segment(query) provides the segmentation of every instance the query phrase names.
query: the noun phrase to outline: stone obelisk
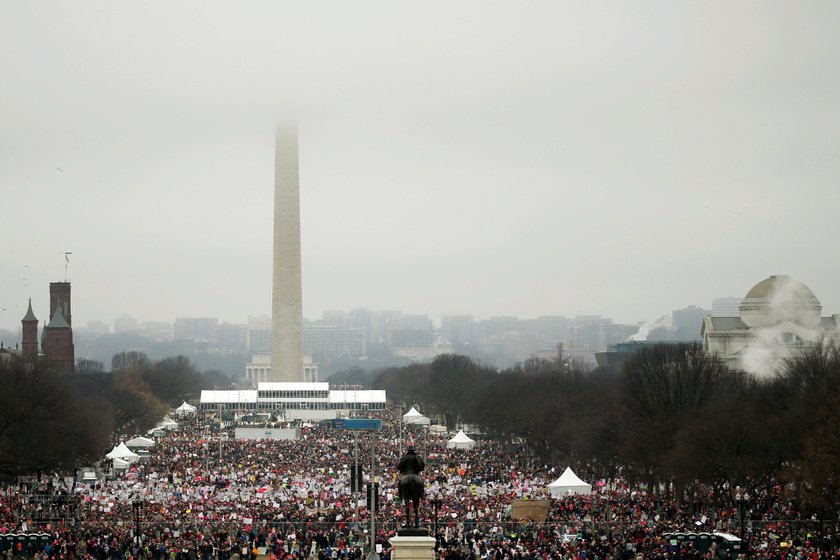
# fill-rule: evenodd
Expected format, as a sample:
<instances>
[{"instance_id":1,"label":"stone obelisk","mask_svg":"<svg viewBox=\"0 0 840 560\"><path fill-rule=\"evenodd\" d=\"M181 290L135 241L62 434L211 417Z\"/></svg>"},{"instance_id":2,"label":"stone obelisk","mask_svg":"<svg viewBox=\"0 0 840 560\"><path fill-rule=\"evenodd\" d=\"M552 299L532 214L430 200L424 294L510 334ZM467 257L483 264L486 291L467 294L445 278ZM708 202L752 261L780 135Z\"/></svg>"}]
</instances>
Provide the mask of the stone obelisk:
<instances>
[{"instance_id":1,"label":"stone obelisk","mask_svg":"<svg viewBox=\"0 0 840 560\"><path fill-rule=\"evenodd\" d=\"M300 220L298 153L297 126L286 124L278 126L276 132L273 267L272 340L271 381L295 382L304 381L303 352L303 339Z\"/></svg>"}]
</instances>

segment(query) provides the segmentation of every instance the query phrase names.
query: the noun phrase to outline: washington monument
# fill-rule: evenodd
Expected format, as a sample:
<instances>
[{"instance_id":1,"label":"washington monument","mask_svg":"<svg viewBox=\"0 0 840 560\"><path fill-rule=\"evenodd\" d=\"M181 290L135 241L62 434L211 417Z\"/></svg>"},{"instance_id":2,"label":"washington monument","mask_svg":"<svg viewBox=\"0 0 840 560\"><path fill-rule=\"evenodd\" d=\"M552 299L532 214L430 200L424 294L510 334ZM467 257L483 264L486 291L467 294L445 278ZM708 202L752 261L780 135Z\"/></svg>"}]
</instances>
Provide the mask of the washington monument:
<instances>
[{"instance_id":1,"label":"washington monument","mask_svg":"<svg viewBox=\"0 0 840 560\"><path fill-rule=\"evenodd\" d=\"M270 381L281 382L295 382L304 381L301 257L298 153L297 127L293 125L279 125L276 131L274 221L273 262L272 343L272 349Z\"/></svg>"}]
</instances>

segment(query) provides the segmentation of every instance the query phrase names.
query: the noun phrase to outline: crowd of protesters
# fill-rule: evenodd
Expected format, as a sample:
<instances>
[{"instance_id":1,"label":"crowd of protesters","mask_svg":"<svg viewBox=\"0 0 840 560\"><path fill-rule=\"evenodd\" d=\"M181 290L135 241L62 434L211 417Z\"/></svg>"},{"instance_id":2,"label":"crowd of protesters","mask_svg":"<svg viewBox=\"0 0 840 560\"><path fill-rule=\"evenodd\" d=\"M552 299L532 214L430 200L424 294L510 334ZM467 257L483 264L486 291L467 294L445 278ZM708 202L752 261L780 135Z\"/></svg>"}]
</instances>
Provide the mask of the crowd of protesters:
<instances>
[{"instance_id":1,"label":"crowd of protesters","mask_svg":"<svg viewBox=\"0 0 840 560\"><path fill-rule=\"evenodd\" d=\"M556 558L583 560L687 559L748 557L783 560L840 558L834 536L835 524L805 518L781 489L767 491L751 498L744 513L731 503L697 499L686 500L617 478L592 480L592 495L551 498L546 485L560 475L559 467L542 464L520 446L481 440L473 450L446 449L447 438L431 434L427 428L401 426L397 410L383 413L383 430L372 432L333 429L328 423L297 425L299 438L287 440L237 440L213 418L182 418L179 427L160 436L146 457L115 475L86 482L42 475L6 487L0 497L0 560L27 556L39 559L156 560L245 560L263 553L270 558L355 559L367 555L369 516L367 497L351 492L351 467L357 462L364 466L365 478L379 482L376 542L381 559L390 560L390 538L402 522L405 510L397 497L396 462L411 443L426 460L426 499L420 513L439 542L438 558L505 560ZM673 535L678 532L743 534L745 540L737 550L716 542L707 548ZM515 520L510 517L515 500L551 500L546 521ZM375 469L371 474L371 436L375 452ZM26 538L27 533L41 533L43 539Z\"/></svg>"}]
</instances>

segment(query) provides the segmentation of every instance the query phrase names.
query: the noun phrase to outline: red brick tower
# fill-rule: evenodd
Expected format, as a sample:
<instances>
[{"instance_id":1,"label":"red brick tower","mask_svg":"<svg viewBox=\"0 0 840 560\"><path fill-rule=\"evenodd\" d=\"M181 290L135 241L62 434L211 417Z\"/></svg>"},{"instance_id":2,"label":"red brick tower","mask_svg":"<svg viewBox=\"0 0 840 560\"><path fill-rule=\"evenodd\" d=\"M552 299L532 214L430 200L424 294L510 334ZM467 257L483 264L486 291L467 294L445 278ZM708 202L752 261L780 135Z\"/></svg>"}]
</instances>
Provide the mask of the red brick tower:
<instances>
[{"instance_id":1,"label":"red brick tower","mask_svg":"<svg viewBox=\"0 0 840 560\"><path fill-rule=\"evenodd\" d=\"M22 320L22 334L21 357L24 363L29 366L34 366L38 358L38 321L33 312L30 298L27 312L25 316Z\"/></svg>"},{"instance_id":2,"label":"red brick tower","mask_svg":"<svg viewBox=\"0 0 840 560\"><path fill-rule=\"evenodd\" d=\"M42 346L46 367L58 373L73 373L75 361L72 329L64 316L61 305L59 305L48 325L44 329L44 335L42 341Z\"/></svg>"},{"instance_id":3,"label":"red brick tower","mask_svg":"<svg viewBox=\"0 0 840 560\"><path fill-rule=\"evenodd\" d=\"M58 308L61 307L64 318L67 324L72 327L71 298L71 286L70 282L52 282L50 285L50 306L49 321L52 321Z\"/></svg>"}]
</instances>

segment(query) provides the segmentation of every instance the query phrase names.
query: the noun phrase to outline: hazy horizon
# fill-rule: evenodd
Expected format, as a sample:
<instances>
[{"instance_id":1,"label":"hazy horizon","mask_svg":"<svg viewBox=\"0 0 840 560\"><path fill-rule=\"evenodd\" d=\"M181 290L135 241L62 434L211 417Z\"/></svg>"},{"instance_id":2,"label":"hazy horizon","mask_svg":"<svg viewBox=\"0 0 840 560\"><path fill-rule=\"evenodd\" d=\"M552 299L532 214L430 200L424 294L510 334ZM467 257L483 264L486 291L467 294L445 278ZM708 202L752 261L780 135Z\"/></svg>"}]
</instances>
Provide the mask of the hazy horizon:
<instances>
[{"instance_id":1,"label":"hazy horizon","mask_svg":"<svg viewBox=\"0 0 840 560\"><path fill-rule=\"evenodd\" d=\"M74 327L98 319L110 325L124 312L144 321L207 316L238 323L271 310L274 125L280 120L297 119L299 131L304 317L317 320L324 310L398 309L439 319L441 315L602 315L622 324L649 321L691 304L708 309L717 297L741 297L770 274L787 274L810 286L827 315L840 312L840 264L830 247L840 234L837 206L840 181L840 46L836 39L840 5L835 2L558 3L434 2L415 7L384 2L302 4L189 2L131 5L96 2L50 3L38 1L5 5L0 34L5 70L0 96L0 181L5 199L0 328L17 329L30 296L38 319L47 320L49 282L64 280L64 252L70 252Z\"/></svg>"},{"instance_id":2,"label":"hazy horizon","mask_svg":"<svg viewBox=\"0 0 840 560\"><path fill-rule=\"evenodd\" d=\"M362 306L355 306L347 309L340 309L324 310L324 312L347 312L362 309L376 313L400 312L408 316L416 315L421 316L426 316L432 321L436 328L440 328L442 317L451 316L470 316L479 321L502 317L515 317L520 320L533 320L542 317L551 317L560 316L571 320L592 317L598 317L611 320L616 324L622 324L635 325L648 322L653 323L664 316L670 317L672 310L656 318L625 322L616 320L611 316L592 314L563 315L562 313L527 316L514 314L500 315L476 315L465 313L443 313L439 315L432 315L405 309L373 309ZM227 319L211 314L196 316L178 316L170 318L160 318L150 317L142 319L128 312L121 313L111 319L91 317L84 319L84 323L80 323L75 317L76 313L73 307L74 323L74 330L88 327L88 322L105 324L113 334L115 322L126 315L138 321L138 325L145 323L168 323L173 324L179 318L215 318L220 323L247 325L249 318L271 318L270 313L257 313L246 317ZM15 331L21 331L21 323L7 327L0 325L0 329ZM304 316L304 322L316 322L323 319L323 314L316 317ZM37 311L33 301L33 310L39 321L39 328L44 326L43 319ZM44 305L44 317L47 317L48 300ZM711 305L704 307L697 305L707 310L711 310Z\"/></svg>"}]
</instances>

